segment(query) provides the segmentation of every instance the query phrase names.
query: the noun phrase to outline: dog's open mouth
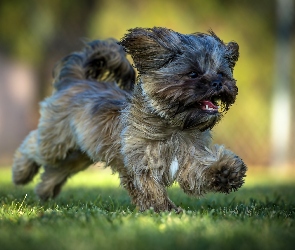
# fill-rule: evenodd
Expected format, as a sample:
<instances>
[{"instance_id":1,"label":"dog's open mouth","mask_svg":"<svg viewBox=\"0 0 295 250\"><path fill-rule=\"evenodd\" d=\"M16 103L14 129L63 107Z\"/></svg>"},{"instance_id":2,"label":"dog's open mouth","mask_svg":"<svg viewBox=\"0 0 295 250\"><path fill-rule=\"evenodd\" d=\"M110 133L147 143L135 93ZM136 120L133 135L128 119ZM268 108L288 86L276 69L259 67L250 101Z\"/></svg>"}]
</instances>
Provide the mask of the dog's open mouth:
<instances>
[{"instance_id":1,"label":"dog's open mouth","mask_svg":"<svg viewBox=\"0 0 295 250\"><path fill-rule=\"evenodd\" d=\"M215 97L210 100L203 100L199 102L200 108L205 111L214 112L218 112L219 108L220 110L221 100L217 97Z\"/></svg>"},{"instance_id":2,"label":"dog's open mouth","mask_svg":"<svg viewBox=\"0 0 295 250\"><path fill-rule=\"evenodd\" d=\"M213 112L218 112L219 106L218 106L214 104L210 101L209 100L205 100L198 103L200 104L202 110Z\"/></svg>"}]
</instances>

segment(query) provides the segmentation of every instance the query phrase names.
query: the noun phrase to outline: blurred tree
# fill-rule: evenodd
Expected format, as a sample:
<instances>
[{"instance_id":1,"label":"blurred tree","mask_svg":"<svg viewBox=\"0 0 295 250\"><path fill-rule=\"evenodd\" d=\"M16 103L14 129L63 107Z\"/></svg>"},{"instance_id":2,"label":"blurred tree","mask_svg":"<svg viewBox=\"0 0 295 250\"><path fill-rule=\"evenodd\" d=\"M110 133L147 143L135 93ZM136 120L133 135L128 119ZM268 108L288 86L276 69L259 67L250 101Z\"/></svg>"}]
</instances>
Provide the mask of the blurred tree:
<instances>
[{"instance_id":1,"label":"blurred tree","mask_svg":"<svg viewBox=\"0 0 295 250\"><path fill-rule=\"evenodd\" d=\"M272 104L272 152L271 156L272 164L275 167L288 164L288 155L290 146L291 124L292 115L291 110L291 74L292 52L292 39L294 20L294 9L295 5L293 0L277 0L277 36L275 70Z\"/></svg>"},{"instance_id":2,"label":"blurred tree","mask_svg":"<svg viewBox=\"0 0 295 250\"><path fill-rule=\"evenodd\" d=\"M96 5L100 1L90 0L79 1L79 4L75 4L70 0L65 0L61 1L57 0L44 1L32 0L22 1L24 0L2 0L0 3L0 33L3 34L0 38L0 51L4 54L12 56L35 65L39 76L39 83L37 87L39 88L37 100L43 98L48 92L48 82L52 69L52 65L63 56L71 51L81 47L81 41L78 39L87 36L88 25Z\"/></svg>"}]
</instances>

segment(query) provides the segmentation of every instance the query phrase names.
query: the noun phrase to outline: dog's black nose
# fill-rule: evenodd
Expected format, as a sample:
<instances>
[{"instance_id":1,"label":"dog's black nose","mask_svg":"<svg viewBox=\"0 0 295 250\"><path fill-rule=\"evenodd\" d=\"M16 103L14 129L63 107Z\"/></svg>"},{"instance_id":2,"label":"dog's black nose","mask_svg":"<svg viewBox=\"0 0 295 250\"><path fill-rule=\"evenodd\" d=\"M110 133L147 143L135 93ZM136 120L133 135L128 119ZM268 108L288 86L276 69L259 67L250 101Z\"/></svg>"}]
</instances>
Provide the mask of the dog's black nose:
<instances>
[{"instance_id":1,"label":"dog's black nose","mask_svg":"<svg viewBox=\"0 0 295 250\"><path fill-rule=\"evenodd\" d=\"M222 87L222 80L218 79L213 81L212 81L211 85L213 85L211 86L217 89L215 90L220 90Z\"/></svg>"},{"instance_id":2,"label":"dog's black nose","mask_svg":"<svg viewBox=\"0 0 295 250\"><path fill-rule=\"evenodd\" d=\"M217 91L221 89L222 87L222 75L220 74L218 74L218 77L212 81L211 86L212 84L212 87L216 88Z\"/></svg>"}]
</instances>

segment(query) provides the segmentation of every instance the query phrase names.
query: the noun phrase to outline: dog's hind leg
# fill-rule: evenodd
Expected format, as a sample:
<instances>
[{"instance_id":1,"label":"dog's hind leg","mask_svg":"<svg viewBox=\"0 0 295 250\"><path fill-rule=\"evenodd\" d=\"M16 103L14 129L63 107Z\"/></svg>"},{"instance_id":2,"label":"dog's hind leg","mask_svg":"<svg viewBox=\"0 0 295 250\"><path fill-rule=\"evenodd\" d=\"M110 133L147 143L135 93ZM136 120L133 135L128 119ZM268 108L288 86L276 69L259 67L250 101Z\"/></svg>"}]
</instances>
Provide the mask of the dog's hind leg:
<instances>
[{"instance_id":1,"label":"dog's hind leg","mask_svg":"<svg viewBox=\"0 0 295 250\"><path fill-rule=\"evenodd\" d=\"M21 145L17 150L14 156L14 160L12 170L12 174L13 182L18 185L22 185L26 184L31 181L36 174L37 174L40 167L40 164L36 163L38 162L37 141L37 130L34 130L28 135Z\"/></svg>"},{"instance_id":2,"label":"dog's hind leg","mask_svg":"<svg viewBox=\"0 0 295 250\"><path fill-rule=\"evenodd\" d=\"M41 182L37 186L35 191L41 200L47 200L50 198L55 198L60 192L62 187L66 182L67 179L72 175L88 167L92 163L88 156L79 151L74 151L69 153L67 157L63 160L59 161L54 164L49 164L44 166L44 172L41 177Z\"/></svg>"}]
</instances>

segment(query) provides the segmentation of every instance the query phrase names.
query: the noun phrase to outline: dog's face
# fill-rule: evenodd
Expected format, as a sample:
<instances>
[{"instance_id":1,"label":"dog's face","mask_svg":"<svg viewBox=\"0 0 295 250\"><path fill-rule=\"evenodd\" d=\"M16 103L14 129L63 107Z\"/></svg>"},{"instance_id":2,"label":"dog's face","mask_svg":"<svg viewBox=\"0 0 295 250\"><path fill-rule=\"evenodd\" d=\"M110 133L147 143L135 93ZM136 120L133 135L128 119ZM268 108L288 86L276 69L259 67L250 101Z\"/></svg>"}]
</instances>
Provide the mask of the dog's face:
<instances>
[{"instance_id":1,"label":"dog's face","mask_svg":"<svg viewBox=\"0 0 295 250\"><path fill-rule=\"evenodd\" d=\"M236 82L233 78L233 69L238 58L239 54L238 49L238 44L232 42L225 44L211 31L207 34L199 33L188 35L183 35L168 29L162 28L145 29L137 28L130 31L122 40L121 44L132 57L139 74L143 91L148 105L152 107L153 111L169 121L173 125L179 126L183 129L192 128L196 128L202 131L213 127L220 119L224 111L225 113L235 101L238 90Z\"/></svg>"}]
</instances>

